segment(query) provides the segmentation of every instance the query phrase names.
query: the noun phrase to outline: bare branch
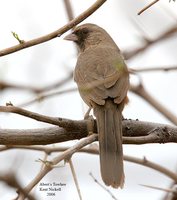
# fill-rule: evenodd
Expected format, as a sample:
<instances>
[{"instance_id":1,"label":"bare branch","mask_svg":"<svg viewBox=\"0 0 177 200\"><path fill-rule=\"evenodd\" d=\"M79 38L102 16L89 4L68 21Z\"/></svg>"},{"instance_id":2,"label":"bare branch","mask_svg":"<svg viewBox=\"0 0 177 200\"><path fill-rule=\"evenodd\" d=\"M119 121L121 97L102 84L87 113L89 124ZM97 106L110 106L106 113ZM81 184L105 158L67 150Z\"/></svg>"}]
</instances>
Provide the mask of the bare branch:
<instances>
[{"instance_id":1,"label":"bare branch","mask_svg":"<svg viewBox=\"0 0 177 200\"><path fill-rule=\"evenodd\" d=\"M130 162L142 165L146 167L148 167L157 171L165 175L175 181L176 184L177 182L177 174L160 165L150 161L145 158L141 159L135 157L124 155L124 160ZM99 150L94 148L95 149L91 148L87 147L88 148L84 148L79 151L79 152L83 152L95 154L99 154Z\"/></svg>"},{"instance_id":2,"label":"bare branch","mask_svg":"<svg viewBox=\"0 0 177 200\"><path fill-rule=\"evenodd\" d=\"M167 200L176 200L177 198L177 184L175 183L171 186L170 190L174 191L171 193L166 194L166 196L162 199Z\"/></svg>"},{"instance_id":3,"label":"bare branch","mask_svg":"<svg viewBox=\"0 0 177 200\"><path fill-rule=\"evenodd\" d=\"M52 92L44 94L40 94L35 98L31 100L29 100L19 105L19 107L25 107L33 104L34 103L39 102L45 100L49 98L51 98L55 96L61 95L73 92L75 92L79 89L75 88L69 88L71 89L67 89L62 91Z\"/></svg>"},{"instance_id":4,"label":"bare branch","mask_svg":"<svg viewBox=\"0 0 177 200\"><path fill-rule=\"evenodd\" d=\"M130 90L132 92L144 99L157 110L162 114L170 121L176 125L177 125L177 117L172 113L168 110L162 105L153 97L149 94L142 84L141 82L139 85L135 86L131 85Z\"/></svg>"},{"instance_id":5,"label":"bare branch","mask_svg":"<svg viewBox=\"0 0 177 200\"><path fill-rule=\"evenodd\" d=\"M56 95L60 95L64 93L71 92L73 91L71 89L63 91L56 92L50 93L47 94L47 92L54 89L62 86L68 82L68 81L72 80L73 74L74 73L69 73L69 75L65 78L54 83L49 85L42 88L33 87L31 86L27 86L15 84L8 83L0 81L0 90L13 89L20 90L24 90L32 92L37 94L38 96L34 99L27 102L23 104L24 106L27 105L31 104L37 101L43 100L43 99L51 97ZM44 93L45 91L45 95Z\"/></svg>"},{"instance_id":6,"label":"bare branch","mask_svg":"<svg viewBox=\"0 0 177 200\"><path fill-rule=\"evenodd\" d=\"M151 40L153 39L149 40L151 39L146 40L146 42L143 46L130 51L127 51L123 52L123 54L125 58L126 59L130 59L139 54L140 53L142 53L147 49L153 45L158 43L159 42L166 41L164 40L170 38L176 34L177 32L177 27L176 25L172 27L168 30L163 33L155 39Z\"/></svg>"},{"instance_id":7,"label":"bare branch","mask_svg":"<svg viewBox=\"0 0 177 200\"><path fill-rule=\"evenodd\" d=\"M26 198L27 196L29 200L35 200L35 198L31 195L30 195L24 191L22 187L17 179L14 174L12 174L8 172L8 173L4 175L0 175L0 181L2 181L9 185L11 187L15 188L17 191L17 193L20 193L26 196Z\"/></svg>"},{"instance_id":8,"label":"bare branch","mask_svg":"<svg viewBox=\"0 0 177 200\"><path fill-rule=\"evenodd\" d=\"M88 125L89 121L85 120L79 120L81 121L65 119L60 118L54 118L53 122L57 122L58 119L58 123L60 123L63 128L59 127L53 127L38 129L28 129L24 130L14 129L0 129L0 144L9 146L14 145L41 145L62 142L86 137L89 133L88 129ZM172 126L161 124L147 122L143 122L134 120L123 120L123 144L136 144L159 143L167 143L172 142L177 143L177 128L174 126ZM97 131L96 122L95 120L93 129L96 134Z\"/></svg>"},{"instance_id":9,"label":"bare branch","mask_svg":"<svg viewBox=\"0 0 177 200\"><path fill-rule=\"evenodd\" d=\"M152 186L148 185L140 184L141 186L153 189L158 190L164 191L168 193L176 193L177 195L177 191L174 190L174 189L160 188L162 187Z\"/></svg>"},{"instance_id":10,"label":"bare branch","mask_svg":"<svg viewBox=\"0 0 177 200\"><path fill-rule=\"evenodd\" d=\"M39 90L40 93L49 91L50 90L60 87L67 83L68 81L72 80L73 76L73 72L68 72L70 73L66 76L68 77L66 77L62 80L57 81L57 82L42 88Z\"/></svg>"},{"instance_id":11,"label":"bare branch","mask_svg":"<svg viewBox=\"0 0 177 200\"><path fill-rule=\"evenodd\" d=\"M167 67L163 66L165 67L160 66L158 67L148 67L140 68L136 67L136 69L134 68L129 68L130 72L136 73L145 72L153 72L154 70L154 72L158 71L162 71L166 72L173 71L173 70L176 71L177 70L177 66L169 66Z\"/></svg>"},{"instance_id":12,"label":"bare branch","mask_svg":"<svg viewBox=\"0 0 177 200\"><path fill-rule=\"evenodd\" d=\"M82 13L77 17L64 26L53 32L46 35L42 36L38 38L33 39L29 41L24 41L24 42L14 46L4 49L0 51L0 57L3 56L13 53L26 48L43 43L55 38L62 35L64 33L81 22L95 12L102 4L106 2L106 0L97 0L92 6Z\"/></svg>"},{"instance_id":13,"label":"bare branch","mask_svg":"<svg viewBox=\"0 0 177 200\"><path fill-rule=\"evenodd\" d=\"M32 92L39 93L40 91L40 89L34 87L21 85L13 84L0 81L0 90L11 89L26 90L28 90Z\"/></svg>"},{"instance_id":14,"label":"bare branch","mask_svg":"<svg viewBox=\"0 0 177 200\"><path fill-rule=\"evenodd\" d=\"M149 4L140 11L139 10L138 15L142 14L142 13L152 6L159 1L161 0L155 0Z\"/></svg>"},{"instance_id":15,"label":"bare branch","mask_svg":"<svg viewBox=\"0 0 177 200\"><path fill-rule=\"evenodd\" d=\"M124 160L130 162L131 162L142 165L146 167L152 168L153 169L167 176L172 179L176 184L177 182L177 174L173 172L162 166L150 161L145 158L142 159L130 156L124 155ZM67 147L53 147L35 146L14 146L10 147L4 147L4 150L7 149L16 148L21 149L25 149L43 151L48 153L57 152L62 152L67 150L69 148ZM88 146L90 147L86 147L79 150L78 152L88 153L98 155L99 153L99 149L92 146ZM2 150L3 148L3 147L1 148Z\"/></svg>"},{"instance_id":16,"label":"bare branch","mask_svg":"<svg viewBox=\"0 0 177 200\"><path fill-rule=\"evenodd\" d=\"M73 163L71 158L69 159L68 160L73 177L74 181L74 182L76 186L79 197L80 200L82 200L82 197L79 185L76 174Z\"/></svg>"},{"instance_id":17,"label":"bare branch","mask_svg":"<svg viewBox=\"0 0 177 200\"><path fill-rule=\"evenodd\" d=\"M90 171L89 175L91 176L95 183L96 183L104 190L109 193L109 195L113 198L111 199L118 200L110 191L107 187L103 186L93 175Z\"/></svg>"},{"instance_id":18,"label":"bare branch","mask_svg":"<svg viewBox=\"0 0 177 200\"><path fill-rule=\"evenodd\" d=\"M77 144L63 152L63 153L58 155L48 162L52 163L52 165L45 165L44 167L37 175L23 190L26 194L30 194L29 193L45 175L53 169L53 166L57 165L58 163L67 158L72 156L74 153L78 151L85 146L95 141L98 135L94 134L90 136L87 136L89 137L83 139L77 143ZM25 195L24 194L20 194L18 200L23 200L25 199Z\"/></svg>"},{"instance_id":19,"label":"bare branch","mask_svg":"<svg viewBox=\"0 0 177 200\"><path fill-rule=\"evenodd\" d=\"M19 107L16 107L12 105L10 107L10 105L8 106L0 106L0 112L14 113L30 118L35 119L35 120L43 122L48 123L55 125L60 125L60 120L58 118L50 117L38 114L39 113L36 113L23 109Z\"/></svg>"},{"instance_id":20,"label":"bare branch","mask_svg":"<svg viewBox=\"0 0 177 200\"><path fill-rule=\"evenodd\" d=\"M64 0L64 3L68 18L69 21L73 20L74 18L73 10L71 4L70 0Z\"/></svg>"},{"instance_id":21,"label":"bare branch","mask_svg":"<svg viewBox=\"0 0 177 200\"><path fill-rule=\"evenodd\" d=\"M162 173L163 174L167 176L176 182L177 182L177 177L176 173L173 172L164 167L162 167L162 166L148 160L146 158L142 159L137 158L130 156L125 156L124 158L126 161L135 163L151 168L157 171Z\"/></svg>"}]
</instances>

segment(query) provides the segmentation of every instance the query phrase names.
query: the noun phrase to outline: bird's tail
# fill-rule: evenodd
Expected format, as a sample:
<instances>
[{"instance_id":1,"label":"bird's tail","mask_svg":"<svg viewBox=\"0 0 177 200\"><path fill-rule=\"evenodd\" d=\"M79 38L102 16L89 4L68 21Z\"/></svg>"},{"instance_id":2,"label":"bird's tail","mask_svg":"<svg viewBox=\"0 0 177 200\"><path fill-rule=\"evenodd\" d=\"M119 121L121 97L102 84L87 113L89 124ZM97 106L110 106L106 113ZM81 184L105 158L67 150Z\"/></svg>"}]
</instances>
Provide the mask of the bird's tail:
<instances>
[{"instance_id":1,"label":"bird's tail","mask_svg":"<svg viewBox=\"0 0 177 200\"><path fill-rule=\"evenodd\" d=\"M124 180L123 159L122 138L122 116L121 112L118 107L118 105L114 103L111 99L107 100L104 106L95 105L93 108L94 109L94 113L96 117L99 136L99 147L100 155L101 175L103 180L106 185L111 186L115 188L121 187L122 188L124 184Z\"/></svg>"}]
</instances>

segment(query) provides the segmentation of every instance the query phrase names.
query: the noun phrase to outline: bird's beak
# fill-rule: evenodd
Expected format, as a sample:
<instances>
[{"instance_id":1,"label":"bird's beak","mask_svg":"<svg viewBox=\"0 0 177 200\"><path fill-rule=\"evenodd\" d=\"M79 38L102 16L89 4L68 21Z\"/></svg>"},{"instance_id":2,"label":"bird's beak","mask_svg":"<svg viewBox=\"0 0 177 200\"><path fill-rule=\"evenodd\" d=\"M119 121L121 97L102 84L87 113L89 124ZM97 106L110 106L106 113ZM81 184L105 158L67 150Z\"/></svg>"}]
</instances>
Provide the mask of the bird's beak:
<instances>
[{"instance_id":1,"label":"bird's beak","mask_svg":"<svg viewBox=\"0 0 177 200\"><path fill-rule=\"evenodd\" d=\"M64 37L64 40L69 40L70 41L77 42L78 40L78 38L76 34L72 33Z\"/></svg>"}]
</instances>

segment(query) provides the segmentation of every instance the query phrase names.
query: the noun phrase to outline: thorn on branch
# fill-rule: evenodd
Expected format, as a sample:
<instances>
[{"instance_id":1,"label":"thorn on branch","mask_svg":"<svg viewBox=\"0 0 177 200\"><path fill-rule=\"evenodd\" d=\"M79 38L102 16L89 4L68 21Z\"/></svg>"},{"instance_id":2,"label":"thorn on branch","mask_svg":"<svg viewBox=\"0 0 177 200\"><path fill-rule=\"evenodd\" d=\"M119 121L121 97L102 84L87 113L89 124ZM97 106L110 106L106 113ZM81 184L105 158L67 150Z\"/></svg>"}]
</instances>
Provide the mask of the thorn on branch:
<instances>
[{"instance_id":1,"label":"thorn on branch","mask_svg":"<svg viewBox=\"0 0 177 200\"><path fill-rule=\"evenodd\" d=\"M46 166L52 168L53 167L53 163L52 162L47 160L43 160L39 158L40 159L36 160L36 162L40 162L44 164Z\"/></svg>"},{"instance_id":2,"label":"thorn on branch","mask_svg":"<svg viewBox=\"0 0 177 200\"><path fill-rule=\"evenodd\" d=\"M130 127L128 126L125 127L126 130L130 130Z\"/></svg>"},{"instance_id":3,"label":"thorn on branch","mask_svg":"<svg viewBox=\"0 0 177 200\"><path fill-rule=\"evenodd\" d=\"M145 165L148 161L146 157L144 155L143 160L143 161Z\"/></svg>"},{"instance_id":4,"label":"thorn on branch","mask_svg":"<svg viewBox=\"0 0 177 200\"><path fill-rule=\"evenodd\" d=\"M8 102L6 102L6 106L13 106L12 102L10 101Z\"/></svg>"},{"instance_id":5,"label":"thorn on branch","mask_svg":"<svg viewBox=\"0 0 177 200\"><path fill-rule=\"evenodd\" d=\"M82 200L82 197L81 192L77 178L76 171L75 171L73 163L71 157L73 155L71 155L69 160L68 161L72 174L74 181L78 194L80 200Z\"/></svg>"}]
</instances>

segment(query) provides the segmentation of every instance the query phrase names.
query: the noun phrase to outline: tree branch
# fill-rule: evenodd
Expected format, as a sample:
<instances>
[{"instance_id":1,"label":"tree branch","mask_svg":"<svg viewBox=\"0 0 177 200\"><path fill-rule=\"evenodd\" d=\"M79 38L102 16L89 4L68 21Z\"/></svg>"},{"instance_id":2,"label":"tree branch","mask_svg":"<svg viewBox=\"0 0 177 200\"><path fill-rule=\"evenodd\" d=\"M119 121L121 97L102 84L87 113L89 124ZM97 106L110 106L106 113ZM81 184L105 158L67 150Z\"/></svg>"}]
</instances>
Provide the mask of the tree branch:
<instances>
[{"instance_id":1,"label":"tree branch","mask_svg":"<svg viewBox=\"0 0 177 200\"><path fill-rule=\"evenodd\" d=\"M140 85L135 86L131 85L130 87L130 91L139 96L142 98L151 105L164 116L170 121L176 125L177 125L177 117L171 112L162 105L151 95L150 95L144 87L142 83L138 84Z\"/></svg>"},{"instance_id":2,"label":"tree branch","mask_svg":"<svg viewBox=\"0 0 177 200\"><path fill-rule=\"evenodd\" d=\"M142 68L136 67L136 69L134 68L129 68L130 73L135 73L146 72L163 71L165 72L174 71L172 70L176 71L177 70L177 66L170 66L164 67L166 66L161 66L157 67L146 67Z\"/></svg>"},{"instance_id":3,"label":"tree branch","mask_svg":"<svg viewBox=\"0 0 177 200\"><path fill-rule=\"evenodd\" d=\"M148 167L157 171L167 176L172 179L176 184L177 182L177 177L176 173L172 172L173 171L166 169L168 168L163 167L160 165L150 161L148 159L144 158L142 159L130 156L124 155L124 161L126 161L134 163ZM32 146L14 146L10 147L5 147L4 146L4 150L16 148L21 149L35 150L39 151L43 151L49 154L53 152L62 152L67 150L68 149L70 148L66 147L56 147ZM85 147L79 150L78 152L85 153L93 154L98 155L99 153L98 145L97 147L89 146L90 147ZM3 147L1 148L2 150L3 148ZM96 137L95 140L97 139Z\"/></svg>"},{"instance_id":4,"label":"tree branch","mask_svg":"<svg viewBox=\"0 0 177 200\"><path fill-rule=\"evenodd\" d=\"M140 53L142 53L147 49L153 45L158 43L159 42L165 41L165 39L167 39L171 37L175 34L177 33L177 27L176 25L170 28L170 29L166 31L155 39L147 39L147 37L145 41L147 42L143 45L143 46L130 51L124 51L123 54L125 58L126 59L130 59L139 54Z\"/></svg>"},{"instance_id":5,"label":"tree branch","mask_svg":"<svg viewBox=\"0 0 177 200\"><path fill-rule=\"evenodd\" d=\"M66 94L67 93L76 92L78 89L74 87L74 88L67 89L60 91L53 92L49 92L44 94L40 94L35 98L27 101L17 106L21 107L25 107L37 102L41 101L45 99L60 95Z\"/></svg>"},{"instance_id":6,"label":"tree branch","mask_svg":"<svg viewBox=\"0 0 177 200\"><path fill-rule=\"evenodd\" d=\"M4 175L0 175L0 181L3 181L4 182L11 187L12 187L25 196L30 200L36 200L36 198L35 198L31 195L30 195L24 191L21 185L17 179L15 175L8 172L8 173Z\"/></svg>"},{"instance_id":7,"label":"tree branch","mask_svg":"<svg viewBox=\"0 0 177 200\"><path fill-rule=\"evenodd\" d=\"M161 0L155 0L149 4L137 13L139 14L137 15L140 15L141 14L152 6L159 1Z\"/></svg>"},{"instance_id":8,"label":"tree branch","mask_svg":"<svg viewBox=\"0 0 177 200\"><path fill-rule=\"evenodd\" d=\"M11 89L24 90L28 90L35 93L39 93L40 91L40 89L33 87L29 86L19 85L8 83L0 81L0 90Z\"/></svg>"},{"instance_id":9,"label":"tree branch","mask_svg":"<svg viewBox=\"0 0 177 200\"><path fill-rule=\"evenodd\" d=\"M142 159L130 156L124 155L124 161L126 161L141 165L144 165L142 166L148 167L161 173L172 179L176 184L177 182L177 174L166 168L158 164L148 160L149 159L144 158ZM99 150L98 148L88 147L84 147L86 148L82 148L79 152L89 153L94 154L99 154ZM62 149L60 149L61 151L65 150L60 147L58 149L58 150L54 148L54 149L58 151L59 149L60 148Z\"/></svg>"},{"instance_id":10,"label":"tree branch","mask_svg":"<svg viewBox=\"0 0 177 200\"><path fill-rule=\"evenodd\" d=\"M71 4L70 0L64 0L64 3L67 15L69 21L73 20L74 18L73 10Z\"/></svg>"},{"instance_id":11,"label":"tree branch","mask_svg":"<svg viewBox=\"0 0 177 200\"><path fill-rule=\"evenodd\" d=\"M54 123L57 119L63 127L54 127L34 129L27 129L23 130L15 129L0 129L0 144L9 146L14 145L43 145L62 142L71 140L80 139L86 137L89 133L88 129L88 125L89 121L85 120L79 120L81 121L65 119L58 118L54 119ZM167 143L172 142L177 143L177 129L175 126L171 126L167 125L154 123L138 121L134 120L123 120L123 144L136 144L159 143ZM96 134L97 131L96 126L96 122L95 120L93 130Z\"/></svg>"},{"instance_id":12,"label":"tree branch","mask_svg":"<svg viewBox=\"0 0 177 200\"><path fill-rule=\"evenodd\" d=\"M64 26L53 32L43 36L28 41L24 41L24 42L14 46L4 49L0 51L0 57L3 56L13 53L26 48L43 43L55 38L62 35L64 33L81 22L95 12L102 4L106 2L106 0L97 0L92 6L82 13L77 17Z\"/></svg>"},{"instance_id":13,"label":"tree branch","mask_svg":"<svg viewBox=\"0 0 177 200\"><path fill-rule=\"evenodd\" d=\"M87 136L89 137L83 139L73 146L65 151L61 154L58 155L48 162L52 164L48 164L44 165L44 167L36 176L23 190L27 195L39 181L49 172L53 169L53 167L63 160L67 158L72 156L74 153L78 151L85 146L95 141L98 135L94 134L90 136ZM18 198L18 200L23 200L25 199L25 195L22 193L21 193Z\"/></svg>"},{"instance_id":14,"label":"tree branch","mask_svg":"<svg viewBox=\"0 0 177 200\"><path fill-rule=\"evenodd\" d=\"M114 193L110 193L112 192L108 189L109 188L103 185L95 178L91 172L89 174L95 183L96 183L104 190L110 195L112 199L117 200L119 200L112 194Z\"/></svg>"},{"instance_id":15,"label":"tree branch","mask_svg":"<svg viewBox=\"0 0 177 200\"><path fill-rule=\"evenodd\" d=\"M162 166L150 161L145 158L144 159L140 159L135 157L129 156L125 156L124 158L126 161L136 163L150 168L162 173L163 174L164 174L176 182L177 182L177 175L173 172L164 167L162 167Z\"/></svg>"},{"instance_id":16,"label":"tree branch","mask_svg":"<svg viewBox=\"0 0 177 200\"><path fill-rule=\"evenodd\" d=\"M71 157L69 160L68 158L68 163L69 163L72 174L74 181L78 194L80 200L82 200L82 197L81 192L77 178L76 171L75 171L73 163Z\"/></svg>"},{"instance_id":17,"label":"tree branch","mask_svg":"<svg viewBox=\"0 0 177 200\"><path fill-rule=\"evenodd\" d=\"M38 121L48 123L54 125L60 126L64 128L69 129L70 123L72 126L74 121L72 120L63 119L58 117L51 117L43 115L33 112L29 111L25 109L19 108L21 107L16 107L12 105L7 105L9 106L0 106L0 112L13 113L30 118Z\"/></svg>"}]
</instances>

